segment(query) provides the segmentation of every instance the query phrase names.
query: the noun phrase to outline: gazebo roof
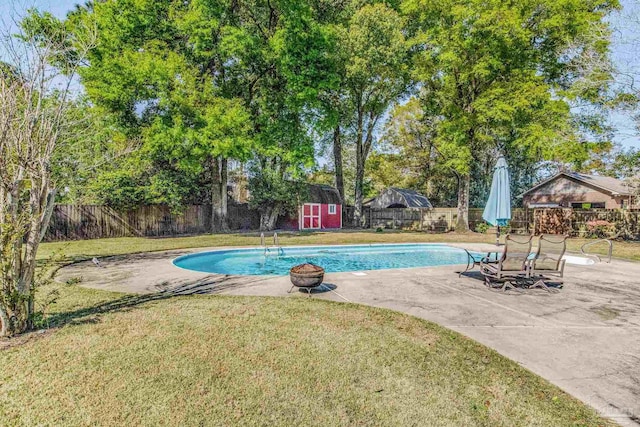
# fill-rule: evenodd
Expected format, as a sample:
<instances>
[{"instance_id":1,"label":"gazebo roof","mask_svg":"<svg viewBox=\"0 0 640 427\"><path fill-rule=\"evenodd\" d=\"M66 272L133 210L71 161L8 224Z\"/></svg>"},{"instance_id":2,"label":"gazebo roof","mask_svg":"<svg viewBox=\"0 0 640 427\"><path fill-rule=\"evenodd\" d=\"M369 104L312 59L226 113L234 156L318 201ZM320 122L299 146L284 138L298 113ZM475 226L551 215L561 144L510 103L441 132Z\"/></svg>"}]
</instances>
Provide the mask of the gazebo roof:
<instances>
[{"instance_id":1,"label":"gazebo roof","mask_svg":"<svg viewBox=\"0 0 640 427\"><path fill-rule=\"evenodd\" d=\"M370 206L374 208L402 207L413 208L424 208L431 209L433 207L427 197L420 193L414 190L391 187L382 192L380 195L371 201Z\"/></svg>"}]
</instances>

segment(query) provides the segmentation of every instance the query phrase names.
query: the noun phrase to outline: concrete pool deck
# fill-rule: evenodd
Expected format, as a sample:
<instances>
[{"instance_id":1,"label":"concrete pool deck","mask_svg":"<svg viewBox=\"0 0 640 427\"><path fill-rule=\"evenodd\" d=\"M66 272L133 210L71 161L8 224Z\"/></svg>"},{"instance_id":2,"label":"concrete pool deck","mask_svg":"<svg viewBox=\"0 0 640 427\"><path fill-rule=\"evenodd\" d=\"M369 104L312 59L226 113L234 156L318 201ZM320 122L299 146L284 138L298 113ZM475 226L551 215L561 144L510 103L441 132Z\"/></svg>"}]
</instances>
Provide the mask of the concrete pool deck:
<instances>
[{"instance_id":1,"label":"concrete pool deck","mask_svg":"<svg viewBox=\"0 0 640 427\"><path fill-rule=\"evenodd\" d=\"M566 265L564 288L556 294L541 290L528 290L522 293L494 291L485 287L477 272L458 277L461 266L450 266L326 274L324 292L313 293L314 297L388 308L429 320L461 333L495 350L548 380L622 425L640 426L640 263L615 260L610 264L602 263L588 266ZM177 268L170 262L177 256L216 248L195 249L109 257L101 260L102 268L98 268L90 261L70 265L60 270L56 278L62 281L82 277L81 285L104 290L137 293L169 292L176 294L212 294L305 297L301 292L286 293L290 286L289 277L229 276L193 272ZM450 244L478 251L493 250L495 246L480 244Z\"/></svg>"}]
</instances>

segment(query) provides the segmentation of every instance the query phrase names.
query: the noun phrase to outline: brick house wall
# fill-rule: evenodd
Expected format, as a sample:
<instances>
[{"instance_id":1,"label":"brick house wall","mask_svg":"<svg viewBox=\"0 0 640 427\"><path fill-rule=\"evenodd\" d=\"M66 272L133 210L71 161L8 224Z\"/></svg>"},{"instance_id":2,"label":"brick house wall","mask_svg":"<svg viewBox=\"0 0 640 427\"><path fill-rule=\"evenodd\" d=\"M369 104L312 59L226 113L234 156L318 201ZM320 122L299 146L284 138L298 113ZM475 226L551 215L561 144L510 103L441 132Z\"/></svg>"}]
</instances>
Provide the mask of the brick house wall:
<instances>
[{"instance_id":1,"label":"brick house wall","mask_svg":"<svg viewBox=\"0 0 640 427\"><path fill-rule=\"evenodd\" d=\"M575 180L570 179L564 176L559 177L528 193L522 196L524 205L528 207L532 204L556 204L562 207L571 207L573 203L604 203L606 209L611 209L622 208L628 197L617 196L613 196L604 190L590 186L585 183Z\"/></svg>"}]
</instances>

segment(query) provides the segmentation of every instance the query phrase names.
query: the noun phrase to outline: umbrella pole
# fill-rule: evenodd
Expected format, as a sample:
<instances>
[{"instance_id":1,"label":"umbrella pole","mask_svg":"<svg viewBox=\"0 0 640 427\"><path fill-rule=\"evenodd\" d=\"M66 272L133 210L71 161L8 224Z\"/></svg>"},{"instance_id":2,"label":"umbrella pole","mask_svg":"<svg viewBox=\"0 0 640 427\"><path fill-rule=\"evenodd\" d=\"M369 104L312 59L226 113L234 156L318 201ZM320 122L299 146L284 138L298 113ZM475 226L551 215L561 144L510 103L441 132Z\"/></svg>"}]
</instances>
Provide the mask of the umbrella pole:
<instances>
[{"instance_id":1,"label":"umbrella pole","mask_svg":"<svg viewBox=\"0 0 640 427\"><path fill-rule=\"evenodd\" d=\"M496 246L499 246L500 231L500 227L498 224L496 234Z\"/></svg>"}]
</instances>

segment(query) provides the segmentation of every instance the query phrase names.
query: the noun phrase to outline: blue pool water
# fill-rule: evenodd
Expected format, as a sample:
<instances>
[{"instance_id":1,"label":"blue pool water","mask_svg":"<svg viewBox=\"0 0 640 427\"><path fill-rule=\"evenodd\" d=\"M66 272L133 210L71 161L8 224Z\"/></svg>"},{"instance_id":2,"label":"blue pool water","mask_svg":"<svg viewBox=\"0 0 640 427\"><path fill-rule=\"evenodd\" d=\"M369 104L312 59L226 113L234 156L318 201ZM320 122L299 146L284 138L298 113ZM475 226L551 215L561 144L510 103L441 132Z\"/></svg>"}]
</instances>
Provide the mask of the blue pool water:
<instances>
[{"instance_id":1,"label":"blue pool water","mask_svg":"<svg viewBox=\"0 0 640 427\"><path fill-rule=\"evenodd\" d=\"M322 266L327 273L434 266L461 264L467 264L467 253L463 250L440 244L376 244L370 245L295 247L285 247L278 249L270 249L266 255L264 249L239 249L211 251L182 256L174 260L174 265L181 268L202 272L238 275L286 275L292 266L307 262Z\"/></svg>"}]
</instances>

